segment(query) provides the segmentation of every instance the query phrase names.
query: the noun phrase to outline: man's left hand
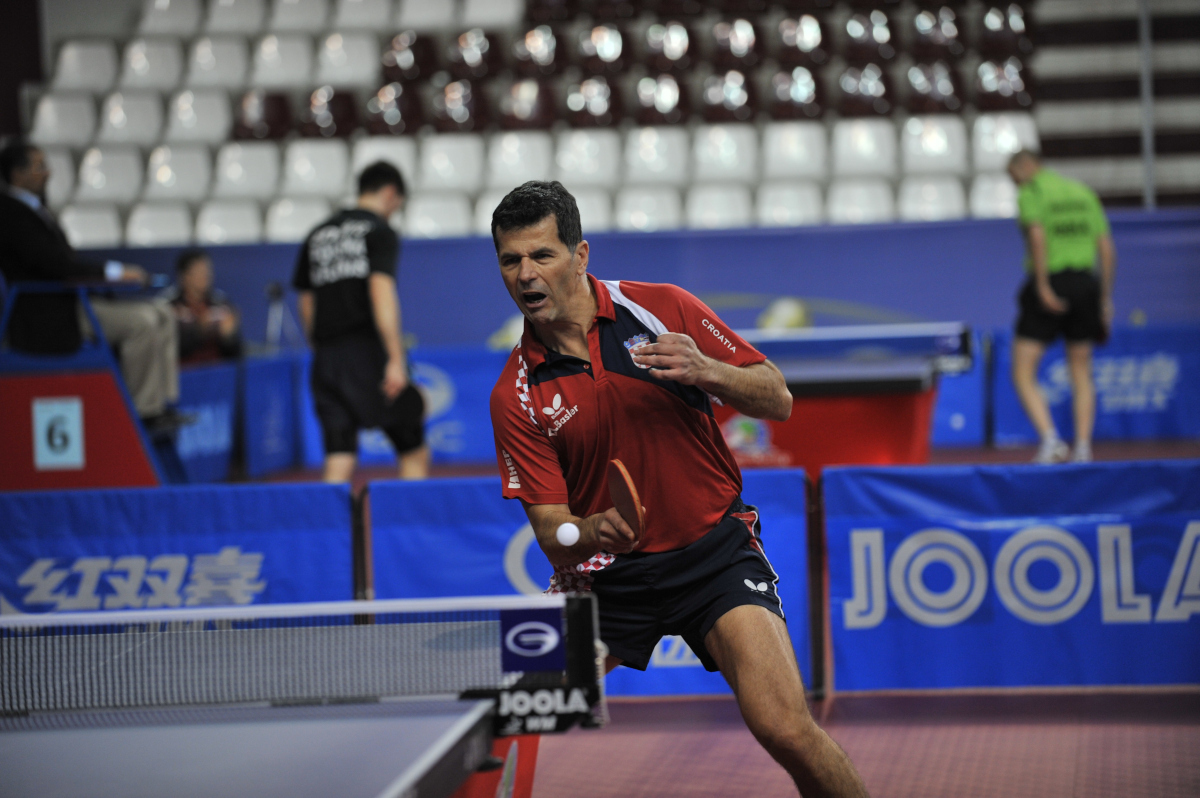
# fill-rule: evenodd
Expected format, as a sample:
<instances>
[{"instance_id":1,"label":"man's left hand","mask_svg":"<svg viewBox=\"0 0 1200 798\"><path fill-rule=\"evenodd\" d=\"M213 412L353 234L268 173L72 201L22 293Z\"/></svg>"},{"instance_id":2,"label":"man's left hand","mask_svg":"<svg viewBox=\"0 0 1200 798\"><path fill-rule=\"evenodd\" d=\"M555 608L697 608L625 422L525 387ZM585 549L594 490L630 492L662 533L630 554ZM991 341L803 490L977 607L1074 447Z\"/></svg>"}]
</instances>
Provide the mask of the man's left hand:
<instances>
[{"instance_id":1,"label":"man's left hand","mask_svg":"<svg viewBox=\"0 0 1200 798\"><path fill-rule=\"evenodd\" d=\"M656 343L642 346L631 352L635 365L652 367L651 375L658 379L671 380L687 385L697 385L706 379L715 361L702 353L690 336L677 333L665 333L658 336Z\"/></svg>"},{"instance_id":2,"label":"man's left hand","mask_svg":"<svg viewBox=\"0 0 1200 798\"><path fill-rule=\"evenodd\" d=\"M381 388L386 398L390 401L394 400L408 386L408 375L404 364L397 360L389 360L386 365Z\"/></svg>"}]
</instances>

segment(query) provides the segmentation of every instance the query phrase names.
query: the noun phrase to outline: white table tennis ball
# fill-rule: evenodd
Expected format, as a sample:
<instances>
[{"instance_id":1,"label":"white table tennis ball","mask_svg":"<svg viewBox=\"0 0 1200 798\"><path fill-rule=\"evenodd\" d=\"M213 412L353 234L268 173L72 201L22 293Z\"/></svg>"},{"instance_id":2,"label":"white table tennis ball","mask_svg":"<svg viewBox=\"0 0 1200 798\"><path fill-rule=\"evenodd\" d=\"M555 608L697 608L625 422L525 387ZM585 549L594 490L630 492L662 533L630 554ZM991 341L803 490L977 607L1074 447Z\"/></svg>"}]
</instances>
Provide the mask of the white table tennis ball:
<instances>
[{"instance_id":1,"label":"white table tennis ball","mask_svg":"<svg viewBox=\"0 0 1200 798\"><path fill-rule=\"evenodd\" d=\"M567 522L560 525L556 532L557 541L564 547L569 547L575 545L578 541L580 537L580 532L579 528L575 523Z\"/></svg>"}]
</instances>

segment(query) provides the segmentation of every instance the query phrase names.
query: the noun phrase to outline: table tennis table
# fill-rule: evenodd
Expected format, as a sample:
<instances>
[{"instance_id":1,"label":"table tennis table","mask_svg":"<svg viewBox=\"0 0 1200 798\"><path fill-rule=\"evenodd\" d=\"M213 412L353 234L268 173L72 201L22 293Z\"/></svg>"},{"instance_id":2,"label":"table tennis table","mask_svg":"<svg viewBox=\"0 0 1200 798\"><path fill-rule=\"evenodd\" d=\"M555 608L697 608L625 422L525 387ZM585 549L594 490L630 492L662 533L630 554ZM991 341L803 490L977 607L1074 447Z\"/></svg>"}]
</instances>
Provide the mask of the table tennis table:
<instances>
[{"instance_id":1,"label":"table tennis table","mask_svg":"<svg viewBox=\"0 0 1200 798\"><path fill-rule=\"evenodd\" d=\"M516 768L514 746L506 762L491 757L493 736L601 725L605 721L595 600L587 595L384 601L7 616L0 618L0 797L47 796L237 796L448 798L477 770L504 767L500 785L511 791Z\"/></svg>"}]
</instances>

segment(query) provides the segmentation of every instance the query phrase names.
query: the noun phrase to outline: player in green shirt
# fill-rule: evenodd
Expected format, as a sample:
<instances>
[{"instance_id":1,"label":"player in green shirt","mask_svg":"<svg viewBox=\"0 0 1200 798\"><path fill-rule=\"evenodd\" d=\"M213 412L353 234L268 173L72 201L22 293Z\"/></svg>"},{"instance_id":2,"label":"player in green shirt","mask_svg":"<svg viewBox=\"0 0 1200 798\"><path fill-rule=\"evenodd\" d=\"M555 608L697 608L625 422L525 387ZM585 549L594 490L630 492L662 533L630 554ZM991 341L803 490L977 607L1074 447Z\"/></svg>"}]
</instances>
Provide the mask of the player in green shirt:
<instances>
[{"instance_id":1,"label":"player in green shirt","mask_svg":"<svg viewBox=\"0 0 1200 798\"><path fill-rule=\"evenodd\" d=\"M1024 266L1028 277L1019 296L1020 311L1013 350L1013 380L1022 405L1042 440L1035 462L1052 463L1065 460L1072 452L1058 436L1046 399L1037 385L1037 370L1048 345L1061 336L1065 339L1072 394L1075 431L1073 461L1091 461L1091 441L1095 415L1095 390L1092 372L1092 346L1107 340L1113 317L1112 290L1115 267L1115 251L1106 217L1095 193L1089 187L1043 167L1035 154L1023 150L1013 156L1007 169L1018 186L1019 223L1028 247Z\"/></svg>"}]
</instances>

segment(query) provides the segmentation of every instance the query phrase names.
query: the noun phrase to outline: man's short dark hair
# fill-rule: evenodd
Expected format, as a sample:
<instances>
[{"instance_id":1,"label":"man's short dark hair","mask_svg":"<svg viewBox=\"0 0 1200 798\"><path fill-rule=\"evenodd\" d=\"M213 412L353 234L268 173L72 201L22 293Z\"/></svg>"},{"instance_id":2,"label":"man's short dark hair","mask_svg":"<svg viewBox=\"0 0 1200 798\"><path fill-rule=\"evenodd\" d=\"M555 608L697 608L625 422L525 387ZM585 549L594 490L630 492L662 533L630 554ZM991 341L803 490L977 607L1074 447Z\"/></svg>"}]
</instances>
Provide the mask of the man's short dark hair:
<instances>
[{"instance_id":1,"label":"man's short dark hair","mask_svg":"<svg viewBox=\"0 0 1200 798\"><path fill-rule=\"evenodd\" d=\"M210 257L206 250L199 248L188 248L178 255L175 262L176 274L181 275L185 273L195 263L201 260L209 260Z\"/></svg>"},{"instance_id":2,"label":"man's short dark hair","mask_svg":"<svg viewBox=\"0 0 1200 798\"><path fill-rule=\"evenodd\" d=\"M392 164L385 161L378 161L365 167L358 177L358 189L359 195L373 193L386 186L391 185L395 186L398 194L402 196L406 196L406 186L402 175L398 168Z\"/></svg>"},{"instance_id":3,"label":"man's short dark hair","mask_svg":"<svg viewBox=\"0 0 1200 798\"><path fill-rule=\"evenodd\" d=\"M1032 150L1028 149L1021 149L1012 155L1009 161L1009 168L1019 163L1027 162L1031 162L1036 164L1040 164L1040 155Z\"/></svg>"},{"instance_id":4,"label":"man's short dark hair","mask_svg":"<svg viewBox=\"0 0 1200 798\"><path fill-rule=\"evenodd\" d=\"M507 194L493 212L491 227L495 248L499 250L499 233L526 228L537 224L550 215L555 215L559 240L573 253L582 238L581 223L577 204L575 199L559 181L528 181Z\"/></svg>"},{"instance_id":5,"label":"man's short dark hair","mask_svg":"<svg viewBox=\"0 0 1200 798\"><path fill-rule=\"evenodd\" d=\"M0 176L6 184L11 184L12 175L16 170L29 168L32 154L40 148L21 140L13 140L6 143L0 151Z\"/></svg>"}]
</instances>

